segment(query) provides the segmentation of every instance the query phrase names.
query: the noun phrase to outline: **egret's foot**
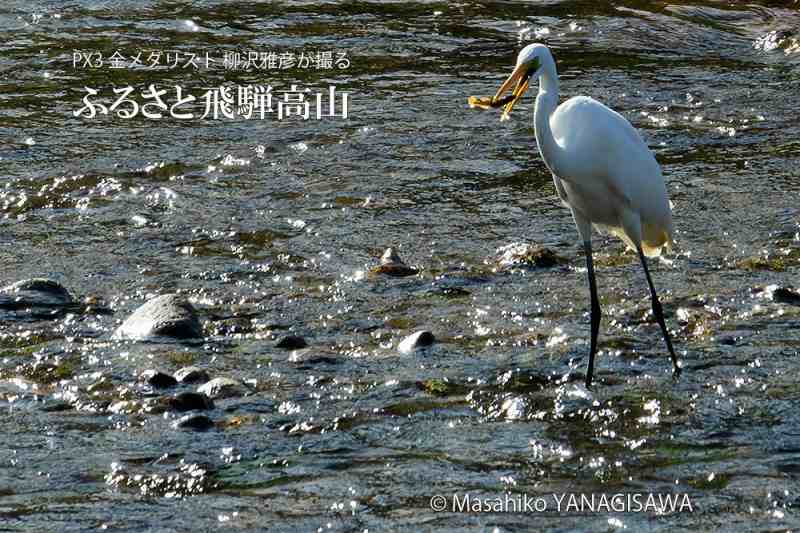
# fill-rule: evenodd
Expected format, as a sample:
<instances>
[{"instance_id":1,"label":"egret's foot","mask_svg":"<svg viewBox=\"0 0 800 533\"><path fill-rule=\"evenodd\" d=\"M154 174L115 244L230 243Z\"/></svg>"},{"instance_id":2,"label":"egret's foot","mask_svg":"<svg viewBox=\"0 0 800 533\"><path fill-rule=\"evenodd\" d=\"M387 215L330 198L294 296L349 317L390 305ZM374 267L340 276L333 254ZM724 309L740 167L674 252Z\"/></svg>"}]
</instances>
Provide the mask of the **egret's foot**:
<instances>
[{"instance_id":1,"label":"egret's foot","mask_svg":"<svg viewBox=\"0 0 800 533\"><path fill-rule=\"evenodd\" d=\"M679 366L674 366L673 369L672 377L673 381L678 381L682 372L682 368Z\"/></svg>"}]
</instances>

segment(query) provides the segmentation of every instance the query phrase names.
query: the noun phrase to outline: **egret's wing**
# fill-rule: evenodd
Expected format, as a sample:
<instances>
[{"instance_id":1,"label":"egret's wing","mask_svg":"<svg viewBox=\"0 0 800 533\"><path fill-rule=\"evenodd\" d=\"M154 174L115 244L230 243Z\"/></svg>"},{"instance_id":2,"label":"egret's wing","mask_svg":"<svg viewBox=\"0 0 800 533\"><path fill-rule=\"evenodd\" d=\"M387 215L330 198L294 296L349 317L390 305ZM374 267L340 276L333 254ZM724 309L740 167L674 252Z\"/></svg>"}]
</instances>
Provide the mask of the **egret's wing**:
<instances>
[{"instance_id":1,"label":"egret's wing","mask_svg":"<svg viewBox=\"0 0 800 533\"><path fill-rule=\"evenodd\" d=\"M622 116L599 102L587 97L575 97L560 105L551 118L551 128L556 141L564 148L571 163L569 175L558 176L576 190L587 191L587 197L582 200L589 205L599 202L616 202L620 206L637 213L641 221L643 242L655 246L672 239L672 228L670 206L661 170L655 158L635 128ZM606 225L614 227L606 221Z\"/></svg>"}]
</instances>

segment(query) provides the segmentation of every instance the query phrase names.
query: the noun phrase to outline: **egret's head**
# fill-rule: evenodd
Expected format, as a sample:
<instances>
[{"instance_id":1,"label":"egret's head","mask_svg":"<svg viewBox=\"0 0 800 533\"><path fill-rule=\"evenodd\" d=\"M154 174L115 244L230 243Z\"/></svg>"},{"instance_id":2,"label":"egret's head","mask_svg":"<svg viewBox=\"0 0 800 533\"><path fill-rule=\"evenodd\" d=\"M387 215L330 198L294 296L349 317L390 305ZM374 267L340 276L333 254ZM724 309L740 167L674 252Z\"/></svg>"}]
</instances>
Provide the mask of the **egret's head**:
<instances>
[{"instance_id":1,"label":"egret's head","mask_svg":"<svg viewBox=\"0 0 800 533\"><path fill-rule=\"evenodd\" d=\"M516 65L511 74L500 87L493 98L493 102L502 102L504 109L502 120L507 120L509 114L516 103L523 95L528 88L531 77L536 77L543 62L544 55L549 53L546 46L538 43L534 43L526 46L519 52ZM513 84L514 88L510 96L502 98L503 94L510 89Z\"/></svg>"},{"instance_id":2,"label":"egret's head","mask_svg":"<svg viewBox=\"0 0 800 533\"><path fill-rule=\"evenodd\" d=\"M503 117L499 120L507 120L511 110L528 88L531 78L538 76L543 67L545 71L552 70L555 74L555 64L548 48L544 44L534 43L523 48L517 56L517 63L512 73L500 87L494 96L470 96L467 102L470 107L477 107L483 109L493 109L503 107ZM509 95L503 96L511 87L515 88Z\"/></svg>"},{"instance_id":3,"label":"egret's head","mask_svg":"<svg viewBox=\"0 0 800 533\"><path fill-rule=\"evenodd\" d=\"M515 68L492 98L484 97L470 97L469 102L470 106L487 109L492 108L504 107L504 112L501 120L506 120L515 103L519 100L528 88L530 79L538 75L540 69L550 55L546 45L535 43L527 46L519 52ZM514 89L510 95L503 96L513 85Z\"/></svg>"},{"instance_id":4,"label":"egret's head","mask_svg":"<svg viewBox=\"0 0 800 533\"><path fill-rule=\"evenodd\" d=\"M517 57L517 66L526 65L531 71L531 76L535 75L542 63L542 61L545 55L549 54L549 51L545 45L538 43L533 43L523 48L519 53Z\"/></svg>"}]
</instances>

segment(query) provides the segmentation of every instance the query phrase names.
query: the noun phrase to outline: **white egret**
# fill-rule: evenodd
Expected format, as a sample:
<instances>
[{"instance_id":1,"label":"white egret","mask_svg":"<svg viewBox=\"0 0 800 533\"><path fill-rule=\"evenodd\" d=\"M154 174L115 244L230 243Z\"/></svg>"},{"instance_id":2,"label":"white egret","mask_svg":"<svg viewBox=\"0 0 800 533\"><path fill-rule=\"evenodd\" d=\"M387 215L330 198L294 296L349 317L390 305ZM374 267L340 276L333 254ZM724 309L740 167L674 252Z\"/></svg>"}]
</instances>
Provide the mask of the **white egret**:
<instances>
[{"instance_id":1,"label":"white egret","mask_svg":"<svg viewBox=\"0 0 800 533\"><path fill-rule=\"evenodd\" d=\"M530 44L519 53L514 70L492 98L470 98L469 105L485 108L504 107L503 120L527 89L531 78L538 77L539 89L534 112L535 136L542 159L552 175L559 197L570 209L585 251L591 302L591 344L585 386L591 386L601 313L597 292L592 256L591 235L592 225L615 234L638 253L649 286L654 316L659 324L672 360L674 377L680 375L680 366L672 346L662 309L648 269L646 256L657 256L672 243L673 231L670 206L660 166L634 127L622 116L594 99L578 95L558 105L558 79L554 60L548 48L541 44ZM511 95L502 97L514 85Z\"/></svg>"}]
</instances>

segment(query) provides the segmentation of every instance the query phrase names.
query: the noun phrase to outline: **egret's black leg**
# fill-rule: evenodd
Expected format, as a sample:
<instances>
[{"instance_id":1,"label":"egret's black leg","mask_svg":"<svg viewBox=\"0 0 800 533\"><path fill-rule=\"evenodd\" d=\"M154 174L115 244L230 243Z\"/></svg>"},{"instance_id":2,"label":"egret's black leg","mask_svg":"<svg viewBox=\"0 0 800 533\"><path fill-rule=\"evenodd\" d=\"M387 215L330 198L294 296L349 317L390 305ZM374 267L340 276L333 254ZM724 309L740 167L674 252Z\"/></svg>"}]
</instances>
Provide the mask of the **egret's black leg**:
<instances>
[{"instance_id":1,"label":"egret's black leg","mask_svg":"<svg viewBox=\"0 0 800 533\"><path fill-rule=\"evenodd\" d=\"M652 307L655 317L660 326L669 352L673 363L673 376L677 378L680 374L681 370L675 353L671 341L668 330L665 323L662 307L659 300L650 275L645 257L640 247L638 250L639 257L643 267L649 287L651 293Z\"/></svg>"},{"instance_id":2,"label":"egret's black leg","mask_svg":"<svg viewBox=\"0 0 800 533\"><path fill-rule=\"evenodd\" d=\"M586 376L586 388L591 387L594 365L594 360L597 347L597 342L601 317L601 311L597 294L595 275L593 265L591 241L584 241L584 248L586 256L591 305L590 317L591 331L590 352L588 366Z\"/></svg>"}]
</instances>

